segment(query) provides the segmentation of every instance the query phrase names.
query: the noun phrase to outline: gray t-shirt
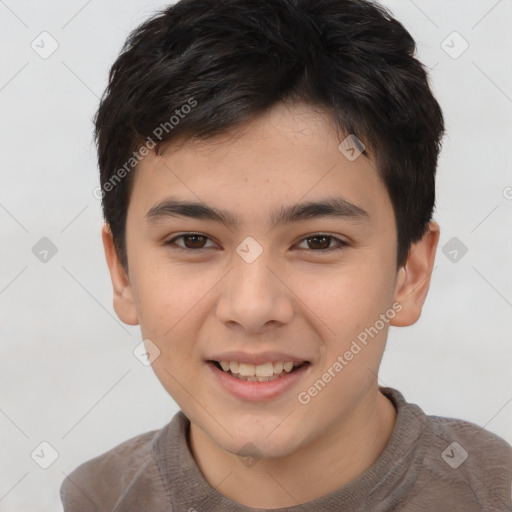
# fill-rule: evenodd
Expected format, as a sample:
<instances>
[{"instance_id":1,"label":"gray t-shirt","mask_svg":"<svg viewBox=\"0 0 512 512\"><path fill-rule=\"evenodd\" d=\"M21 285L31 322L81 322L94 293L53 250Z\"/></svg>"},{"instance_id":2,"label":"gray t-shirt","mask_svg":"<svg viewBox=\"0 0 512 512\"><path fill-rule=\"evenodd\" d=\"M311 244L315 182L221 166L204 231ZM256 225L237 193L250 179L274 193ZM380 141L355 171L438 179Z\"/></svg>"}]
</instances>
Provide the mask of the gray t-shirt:
<instances>
[{"instance_id":1,"label":"gray t-shirt","mask_svg":"<svg viewBox=\"0 0 512 512\"><path fill-rule=\"evenodd\" d=\"M348 484L326 495L304 504L272 510L283 512L321 511L326 512L417 512L421 511L462 512L493 511L506 512L511 510L512 448L503 439L471 423L460 420L426 415L417 405L408 403L399 392L391 388L379 388L392 402L397 410L396 424L386 447L376 462L361 475ZM80 465L61 484L61 497L65 512L246 512L261 510L244 506L222 495L207 483L192 456L188 443L189 421L181 411L162 429L145 433L124 442L103 454Z\"/></svg>"}]
</instances>

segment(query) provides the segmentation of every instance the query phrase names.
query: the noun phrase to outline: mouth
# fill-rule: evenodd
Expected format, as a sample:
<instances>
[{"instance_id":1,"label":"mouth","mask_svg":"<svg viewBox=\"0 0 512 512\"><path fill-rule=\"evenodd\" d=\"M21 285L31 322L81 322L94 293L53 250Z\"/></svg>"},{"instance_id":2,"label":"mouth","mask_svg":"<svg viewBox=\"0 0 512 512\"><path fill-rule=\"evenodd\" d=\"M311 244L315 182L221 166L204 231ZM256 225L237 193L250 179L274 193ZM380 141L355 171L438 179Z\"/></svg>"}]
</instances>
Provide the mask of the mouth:
<instances>
[{"instance_id":1,"label":"mouth","mask_svg":"<svg viewBox=\"0 0 512 512\"><path fill-rule=\"evenodd\" d=\"M219 370L232 377L241 381L261 383L265 383L284 378L289 375L310 364L308 361L286 361L266 362L262 364L252 364L235 361L219 361L211 360L207 362L214 366Z\"/></svg>"},{"instance_id":2,"label":"mouth","mask_svg":"<svg viewBox=\"0 0 512 512\"><path fill-rule=\"evenodd\" d=\"M285 396L305 386L304 382L309 382L314 364L297 353L273 350L262 350L258 352L253 352L234 350L210 354L204 361L206 366L209 370L207 374L211 380L211 386L219 391L244 402L267 402Z\"/></svg>"}]
</instances>

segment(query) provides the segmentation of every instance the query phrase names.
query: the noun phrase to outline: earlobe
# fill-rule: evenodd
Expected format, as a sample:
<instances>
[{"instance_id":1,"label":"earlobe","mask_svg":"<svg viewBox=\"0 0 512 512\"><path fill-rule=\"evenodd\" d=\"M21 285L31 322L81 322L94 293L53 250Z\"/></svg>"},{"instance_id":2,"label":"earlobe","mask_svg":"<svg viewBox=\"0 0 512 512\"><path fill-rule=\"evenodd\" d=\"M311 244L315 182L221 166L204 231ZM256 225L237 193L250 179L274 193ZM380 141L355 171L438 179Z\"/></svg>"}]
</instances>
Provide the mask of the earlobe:
<instances>
[{"instance_id":1,"label":"earlobe","mask_svg":"<svg viewBox=\"0 0 512 512\"><path fill-rule=\"evenodd\" d=\"M405 265L399 269L396 282L395 295L395 301L400 303L403 307L391 322L391 325L398 326L405 326L414 324L420 317L423 305L426 299L430 284L437 246L439 241L440 230L439 225L435 222L431 221L426 232L421 240L411 246Z\"/></svg>"},{"instance_id":2,"label":"earlobe","mask_svg":"<svg viewBox=\"0 0 512 512\"><path fill-rule=\"evenodd\" d=\"M116 313L122 322L131 325L136 325L139 323L132 290L131 284L127 274L119 259L108 223L105 223L102 229L102 238L106 260L110 273L113 289L113 305Z\"/></svg>"}]
</instances>

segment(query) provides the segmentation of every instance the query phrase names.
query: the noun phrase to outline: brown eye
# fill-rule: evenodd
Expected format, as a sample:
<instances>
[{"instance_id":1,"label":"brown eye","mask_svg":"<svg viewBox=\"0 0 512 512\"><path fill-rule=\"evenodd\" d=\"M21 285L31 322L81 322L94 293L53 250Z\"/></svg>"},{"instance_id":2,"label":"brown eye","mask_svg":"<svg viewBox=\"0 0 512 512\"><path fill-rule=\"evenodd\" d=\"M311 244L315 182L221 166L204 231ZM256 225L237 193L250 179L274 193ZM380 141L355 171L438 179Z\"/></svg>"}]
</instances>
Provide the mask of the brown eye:
<instances>
[{"instance_id":1,"label":"brown eye","mask_svg":"<svg viewBox=\"0 0 512 512\"><path fill-rule=\"evenodd\" d=\"M314 236L316 237L311 237L307 239L309 242L309 248L314 249L324 250L329 248L332 238L333 237L325 236Z\"/></svg>"},{"instance_id":2,"label":"brown eye","mask_svg":"<svg viewBox=\"0 0 512 512\"><path fill-rule=\"evenodd\" d=\"M315 252L326 252L337 249L341 249L349 245L348 243L334 236L321 234L316 235L310 236L303 239L301 243L306 242L307 246L308 247L302 248L306 250L311 250ZM331 247L331 242L334 241L337 243L337 247Z\"/></svg>"},{"instance_id":3,"label":"brown eye","mask_svg":"<svg viewBox=\"0 0 512 512\"><path fill-rule=\"evenodd\" d=\"M206 241L207 237L200 235L187 235L182 238L184 239L186 247L189 248L195 249L199 248L203 248L204 245ZM190 245L187 245L187 241L188 243Z\"/></svg>"},{"instance_id":4,"label":"brown eye","mask_svg":"<svg viewBox=\"0 0 512 512\"><path fill-rule=\"evenodd\" d=\"M323 234L317 234L304 238L301 243L306 243L307 247L302 247L301 249L314 252L327 252L342 249L349 246L349 243L331 235ZM173 238L164 244L181 250L190 251L195 251L199 252L203 249L207 249L213 246L208 246L204 245L208 242L209 237L196 233L186 233ZM177 240L183 240L182 244L176 243ZM332 244L333 240L335 243L334 247Z\"/></svg>"},{"instance_id":5,"label":"brown eye","mask_svg":"<svg viewBox=\"0 0 512 512\"><path fill-rule=\"evenodd\" d=\"M165 243L167 245L177 246L179 249L190 250L199 250L209 248L204 245L209 239L207 236L199 234L193 233L186 234L180 235ZM181 239L183 240L183 245L177 244L175 242Z\"/></svg>"}]
</instances>

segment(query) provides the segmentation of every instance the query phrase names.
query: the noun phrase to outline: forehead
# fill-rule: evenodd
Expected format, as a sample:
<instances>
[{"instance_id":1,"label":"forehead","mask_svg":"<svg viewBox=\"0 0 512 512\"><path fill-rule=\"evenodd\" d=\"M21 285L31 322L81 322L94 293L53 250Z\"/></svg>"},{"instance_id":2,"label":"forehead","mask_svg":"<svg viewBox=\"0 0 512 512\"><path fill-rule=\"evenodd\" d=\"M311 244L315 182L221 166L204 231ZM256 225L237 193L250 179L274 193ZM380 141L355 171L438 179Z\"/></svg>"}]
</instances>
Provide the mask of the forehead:
<instances>
[{"instance_id":1,"label":"forehead","mask_svg":"<svg viewBox=\"0 0 512 512\"><path fill-rule=\"evenodd\" d=\"M380 207L391 207L387 193L373 162L368 156L356 154L362 148L355 146L356 157L346 151L346 144L340 148L340 143L347 135L341 134L329 113L302 104L288 105L281 104L241 125L206 140L181 139L172 140L157 154L153 151L140 162L133 178L130 207L138 209L138 215L146 215L170 196L190 202L207 204L211 210L224 211L236 209L236 215L224 215L233 224L240 224L250 216L265 211L270 222L275 223L278 217L286 217L282 206L315 201L320 198L341 199L353 206L352 213L359 209L372 218Z\"/></svg>"}]
</instances>

